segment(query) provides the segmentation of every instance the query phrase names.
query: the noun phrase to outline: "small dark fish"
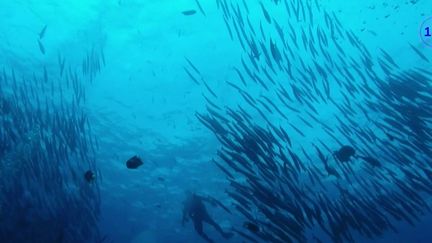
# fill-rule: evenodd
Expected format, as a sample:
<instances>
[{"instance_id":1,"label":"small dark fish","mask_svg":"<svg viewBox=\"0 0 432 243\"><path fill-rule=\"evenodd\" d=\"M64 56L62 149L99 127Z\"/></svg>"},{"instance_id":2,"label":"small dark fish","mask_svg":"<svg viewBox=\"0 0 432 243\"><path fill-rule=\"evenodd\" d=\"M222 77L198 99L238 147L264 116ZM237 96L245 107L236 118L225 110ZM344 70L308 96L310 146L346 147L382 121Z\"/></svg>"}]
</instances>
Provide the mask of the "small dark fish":
<instances>
[{"instance_id":1,"label":"small dark fish","mask_svg":"<svg viewBox=\"0 0 432 243\"><path fill-rule=\"evenodd\" d=\"M389 54L385 51L382 49L380 49L385 59L394 66L398 68L399 68L399 67L393 59L390 54Z\"/></svg>"},{"instance_id":2,"label":"small dark fish","mask_svg":"<svg viewBox=\"0 0 432 243\"><path fill-rule=\"evenodd\" d=\"M85 172L84 175L85 180L90 183L91 182L95 180L96 178L96 176L94 172L90 170L89 170Z\"/></svg>"},{"instance_id":3,"label":"small dark fish","mask_svg":"<svg viewBox=\"0 0 432 243\"><path fill-rule=\"evenodd\" d=\"M251 232L256 233L258 233L260 230L258 226L258 225L255 224L250 222L244 222L243 225L243 227L247 229Z\"/></svg>"},{"instance_id":4,"label":"small dark fish","mask_svg":"<svg viewBox=\"0 0 432 243\"><path fill-rule=\"evenodd\" d=\"M265 18L268 23L271 24L271 19L270 15L264 6L262 2L260 2L260 5Z\"/></svg>"},{"instance_id":5,"label":"small dark fish","mask_svg":"<svg viewBox=\"0 0 432 243\"><path fill-rule=\"evenodd\" d=\"M197 12L194 10L185 10L187 11L183 11L182 14L188 16L193 15Z\"/></svg>"},{"instance_id":6,"label":"small dark fish","mask_svg":"<svg viewBox=\"0 0 432 243\"><path fill-rule=\"evenodd\" d=\"M158 177L157 179L162 182L165 181L165 178L161 177Z\"/></svg>"},{"instance_id":7,"label":"small dark fish","mask_svg":"<svg viewBox=\"0 0 432 243\"><path fill-rule=\"evenodd\" d=\"M191 61L186 57L185 58L188 63L194 70L194 71L200 75L202 74L199 72L199 71Z\"/></svg>"},{"instance_id":8,"label":"small dark fish","mask_svg":"<svg viewBox=\"0 0 432 243\"><path fill-rule=\"evenodd\" d=\"M200 84L198 80L191 74L187 68L183 67L184 70L192 81L197 84L199 85Z\"/></svg>"},{"instance_id":9,"label":"small dark fish","mask_svg":"<svg viewBox=\"0 0 432 243\"><path fill-rule=\"evenodd\" d=\"M385 133L390 140L390 141L394 141L395 137L394 136L390 134L385 132Z\"/></svg>"},{"instance_id":10,"label":"small dark fish","mask_svg":"<svg viewBox=\"0 0 432 243\"><path fill-rule=\"evenodd\" d=\"M210 196L209 197L208 195L207 200L215 206L219 206L227 212L231 214L231 211L223 204L218 200Z\"/></svg>"},{"instance_id":11,"label":"small dark fish","mask_svg":"<svg viewBox=\"0 0 432 243\"><path fill-rule=\"evenodd\" d=\"M374 36L377 36L377 33L371 30L368 30L368 32Z\"/></svg>"},{"instance_id":12,"label":"small dark fish","mask_svg":"<svg viewBox=\"0 0 432 243\"><path fill-rule=\"evenodd\" d=\"M44 38L47 27L47 25L45 25L39 34L39 39L43 39Z\"/></svg>"},{"instance_id":13,"label":"small dark fish","mask_svg":"<svg viewBox=\"0 0 432 243\"><path fill-rule=\"evenodd\" d=\"M141 159L137 156L136 155L134 156L128 160L127 159L126 165L128 169L135 169L142 165L143 165L143 163Z\"/></svg>"},{"instance_id":14,"label":"small dark fish","mask_svg":"<svg viewBox=\"0 0 432 243\"><path fill-rule=\"evenodd\" d=\"M348 145L343 145L339 150L334 152L333 155L339 160L337 161L344 162L348 162L351 158L351 157L355 155L355 149L352 147Z\"/></svg>"},{"instance_id":15,"label":"small dark fish","mask_svg":"<svg viewBox=\"0 0 432 243\"><path fill-rule=\"evenodd\" d=\"M359 156L359 158L360 158L367 162L374 167L380 167L381 165L381 163L376 159L372 157L368 156Z\"/></svg>"},{"instance_id":16,"label":"small dark fish","mask_svg":"<svg viewBox=\"0 0 432 243\"><path fill-rule=\"evenodd\" d=\"M325 169L330 177L330 175L332 175L336 177L337 178L341 178L340 174L337 171L334 167L330 167L329 165L325 165Z\"/></svg>"},{"instance_id":17,"label":"small dark fish","mask_svg":"<svg viewBox=\"0 0 432 243\"><path fill-rule=\"evenodd\" d=\"M39 48L42 54L45 54L45 48L40 40L38 40L38 42Z\"/></svg>"},{"instance_id":18,"label":"small dark fish","mask_svg":"<svg viewBox=\"0 0 432 243\"><path fill-rule=\"evenodd\" d=\"M201 5L198 0L195 0L198 7L201 13L205 16L206 16L206 15Z\"/></svg>"},{"instance_id":19,"label":"small dark fish","mask_svg":"<svg viewBox=\"0 0 432 243\"><path fill-rule=\"evenodd\" d=\"M427 62L429 62L428 58L426 58L426 56L422 54L420 50L419 50L414 46L411 44L409 44L410 46L416 53L419 57Z\"/></svg>"}]
</instances>

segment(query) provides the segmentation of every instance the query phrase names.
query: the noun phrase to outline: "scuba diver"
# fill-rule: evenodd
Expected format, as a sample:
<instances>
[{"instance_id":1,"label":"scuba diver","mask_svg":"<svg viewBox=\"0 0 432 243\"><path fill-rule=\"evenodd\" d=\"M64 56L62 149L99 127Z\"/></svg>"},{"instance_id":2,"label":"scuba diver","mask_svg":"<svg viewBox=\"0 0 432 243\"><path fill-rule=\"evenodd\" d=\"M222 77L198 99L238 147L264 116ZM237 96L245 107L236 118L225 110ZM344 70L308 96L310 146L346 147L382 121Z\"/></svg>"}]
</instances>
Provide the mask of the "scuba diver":
<instances>
[{"instance_id":1,"label":"scuba diver","mask_svg":"<svg viewBox=\"0 0 432 243\"><path fill-rule=\"evenodd\" d=\"M187 222L189 218L192 219L194 226L196 232L203 238L208 242L214 242L203 232L203 221L211 225L226 239L233 237L233 233L228 232L224 232L222 228L210 217L206 209L204 202L205 201L212 204L214 206L218 205L222 206L226 210L227 210L222 204L215 199L210 197L203 197L191 192L187 192L187 197L184 203L182 223L183 227L186 222Z\"/></svg>"}]
</instances>

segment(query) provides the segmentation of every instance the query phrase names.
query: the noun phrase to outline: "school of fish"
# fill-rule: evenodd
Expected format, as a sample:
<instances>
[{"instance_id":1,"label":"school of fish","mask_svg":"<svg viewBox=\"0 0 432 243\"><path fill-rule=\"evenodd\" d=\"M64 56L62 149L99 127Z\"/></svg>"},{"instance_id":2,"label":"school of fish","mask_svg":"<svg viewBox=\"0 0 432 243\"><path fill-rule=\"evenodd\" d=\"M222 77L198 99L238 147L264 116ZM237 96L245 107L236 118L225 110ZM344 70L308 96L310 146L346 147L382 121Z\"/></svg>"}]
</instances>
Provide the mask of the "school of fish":
<instances>
[{"instance_id":1,"label":"school of fish","mask_svg":"<svg viewBox=\"0 0 432 243\"><path fill-rule=\"evenodd\" d=\"M213 132L220 143L217 157L212 161L223 172L231 186L226 192L237 212L245 221L244 227L237 227L235 231L249 242L288 242L331 241L335 242L356 241L355 235L373 240L388 231L399 232L395 222L406 222L413 225L426 213L431 213L428 199L432 193L432 129L432 80L432 71L422 68L403 69L384 48L374 53L352 31L345 28L334 13L323 8L318 0L229 1L215 0L230 37L242 50L239 64L228 71L236 78L217 80L217 90L204 77L196 63L186 58L184 69L188 77L202 87L206 105L206 111L196 113L196 117ZM408 49L421 62L428 65L429 59L417 48L410 43ZM234 102L230 97L238 97ZM316 234L308 234L313 230Z\"/></svg>"},{"instance_id":2,"label":"school of fish","mask_svg":"<svg viewBox=\"0 0 432 243\"><path fill-rule=\"evenodd\" d=\"M100 242L101 237L98 228L100 201L99 182L94 179L97 174L95 151L98 146L97 138L93 135L87 115L83 107L86 97L85 87L104 66L103 52L93 49L86 54L81 66L73 63L68 64L64 55L58 54L58 66L43 66L39 72L28 73L35 69L23 63L22 68L2 69L0 77L0 239L5 242ZM45 26L37 42L42 45L41 40L47 27ZM42 55L49 51L43 47Z\"/></svg>"}]
</instances>

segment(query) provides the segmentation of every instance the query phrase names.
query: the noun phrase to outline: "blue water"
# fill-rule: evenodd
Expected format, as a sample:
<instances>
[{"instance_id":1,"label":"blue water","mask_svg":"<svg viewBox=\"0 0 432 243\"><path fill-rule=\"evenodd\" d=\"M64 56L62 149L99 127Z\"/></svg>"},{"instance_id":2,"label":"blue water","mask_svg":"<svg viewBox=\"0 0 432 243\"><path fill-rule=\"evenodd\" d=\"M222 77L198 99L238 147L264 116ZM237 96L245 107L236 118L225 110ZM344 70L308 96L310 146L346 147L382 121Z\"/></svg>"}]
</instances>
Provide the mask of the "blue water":
<instances>
[{"instance_id":1,"label":"blue water","mask_svg":"<svg viewBox=\"0 0 432 243\"><path fill-rule=\"evenodd\" d=\"M86 151L85 162L80 162L79 152L66 159L39 160L49 173L32 174L38 163L18 168L23 177L5 176L0 180L5 188L13 188L17 185L23 186L17 193L1 190L0 226L9 225L8 230L0 233L22 234L29 238L15 238L14 242L86 242L150 243L155 242L205 242L196 233L191 222L181 225L183 203L186 190L215 197L232 210L234 214L229 214L219 207L207 206L211 216L225 230L242 227L245 218L233 207L232 200L225 192L231 187L227 178L210 160L217 158L221 144L212 132L197 119L196 113L206 114L208 103L203 96L209 97L221 107L246 107L247 103L226 81L242 84L232 67L242 67L241 59L249 60L236 37L231 39L224 20L223 10L219 9L215 0L200 0L205 16L194 0L160 1L128 0L83 1L79 0L23 0L19 1L1 1L0 7L0 70L5 69L9 80L1 85L7 95L19 92L12 84L12 69L18 81L18 86L32 85L45 105L45 96L53 103L50 109L71 110L71 117L86 117L89 128L82 129L91 139L77 134L78 150L84 148L82 140L94 145L95 149ZM428 0L410 1L352 1L332 0L318 4L324 9L335 14L345 29L352 30L373 56L381 55L380 48L388 52L397 63L401 71L419 67L431 71L431 64L423 60L410 48L410 44L432 61L432 48L423 43L419 35L421 23L432 15L431 4ZM405 222L394 222L399 234L388 231L372 240L354 232L355 240L359 242L431 242L432 215L428 211L412 226ZM294 116L291 122L304 132L306 136L291 135L296 148L312 146L316 137L325 140L331 146L337 146L323 129L310 129ZM272 17L282 24L287 39L290 33L288 23L292 24L298 33L309 24L305 20L297 21L287 17L282 3L276 5L271 0L262 0ZM251 23L259 33L259 22L264 24L266 35L276 39L278 33L266 23L257 1L247 1ZM332 127L337 123L333 117L339 111L333 106L324 104L315 104L321 120ZM202 78L217 95L216 100L203 83L195 84L183 69L192 70L185 57L197 67ZM79 234L72 230L47 238L38 235L52 235L63 218L72 225L68 229L84 229L98 233ZM45 151L46 147L36 145L32 142L14 142L9 150L22 155L36 147ZM215 242L249 242L237 235L229 240L224 239L212 228L205 225L205 230ZM266 96L276 100L276 95L265 91L255 83L249 83L247 90L254 97ZM135 170L126 169L125 162L134 155L140 156L145 164ZM360 58L359 51L340 40L347 60ZM68 75L78 74L80 89L85 97L75 103L77 91ZM311 242L311 235L321 236L324 243L331 239L316 228L309 228L306 237ZM96 174L96 182L86 183L81 174L91 168ZM276 112L267 116L278 125L290 127ZM292 48L306 63L315 59L299 48ZM323 13L314 12L314 20L325 29ZM18 119L14 125L26 124L27 131L34 131L30 121ZM28 215L19 210L26 201L33 202ZM255 124L265 124L264 120L251 108ZM286 73L279 73L275 78L279 84L289 79ZM32 92L24 92L17 100L19 106L25 107L24 97ZM48 225L32 231L27 224L43 225L42 221ZM57 177L65 178L61 187L49 186L58 183ZM358 123L366 126L371 121L358 117ZM46 131L45 142L57 136ZM193 9L197 13L187 16L181 12ZM4 169L8 175L15 175L10 166ZM53 127L51 133L57 133L65 127ZM23 217L28 217L28 224L17 223ZM241 7L244 14L243 1L231 1ZM292 65L300 68L300 60L292 60ZM366 100L365 96L359 95L352 100ZM62 205L77 205L61 211ZM331 83L331 90L343 90ZM74 119L63 117L64 121L74 123ZM69 195L77 200L72 202L65 199ZM61 65L63 59L66 63L63 71ZM73 170L78 174L77 179L73 177ZM64 99L66 108L60 108ZM430 154L421 159L430 160ZM6 122L1 129L6 132ZM39 127L34 133L45 129ZM430 203L429 196L423 198ZM31 136L26 131L23 136ZM37 185L29 190L29 185ZM47 188L55 188L51 193ZM5 238L1 242L11 242Z\"/></svg>"}]
</instances>

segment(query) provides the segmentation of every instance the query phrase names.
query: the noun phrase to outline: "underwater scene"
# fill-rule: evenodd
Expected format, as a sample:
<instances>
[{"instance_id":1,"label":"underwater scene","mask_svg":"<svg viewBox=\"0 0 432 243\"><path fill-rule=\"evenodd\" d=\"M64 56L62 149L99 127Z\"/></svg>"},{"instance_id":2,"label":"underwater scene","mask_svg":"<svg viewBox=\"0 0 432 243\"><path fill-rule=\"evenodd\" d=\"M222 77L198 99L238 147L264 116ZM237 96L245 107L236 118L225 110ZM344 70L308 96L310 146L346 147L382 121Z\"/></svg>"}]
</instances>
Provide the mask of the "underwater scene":
<instances>
[{"instance_id":1,"label":"underwater scene","mask_svg":"<svg viewBox=\"0 0 432 243\"><path fill-rule=\"evenodd\" d=\"M425 0L146 0L2 0L0 7L0 243L88 243L297 242L332 242L431 243L432 237L432 1Z\"/></svg>"}]
</instances>

